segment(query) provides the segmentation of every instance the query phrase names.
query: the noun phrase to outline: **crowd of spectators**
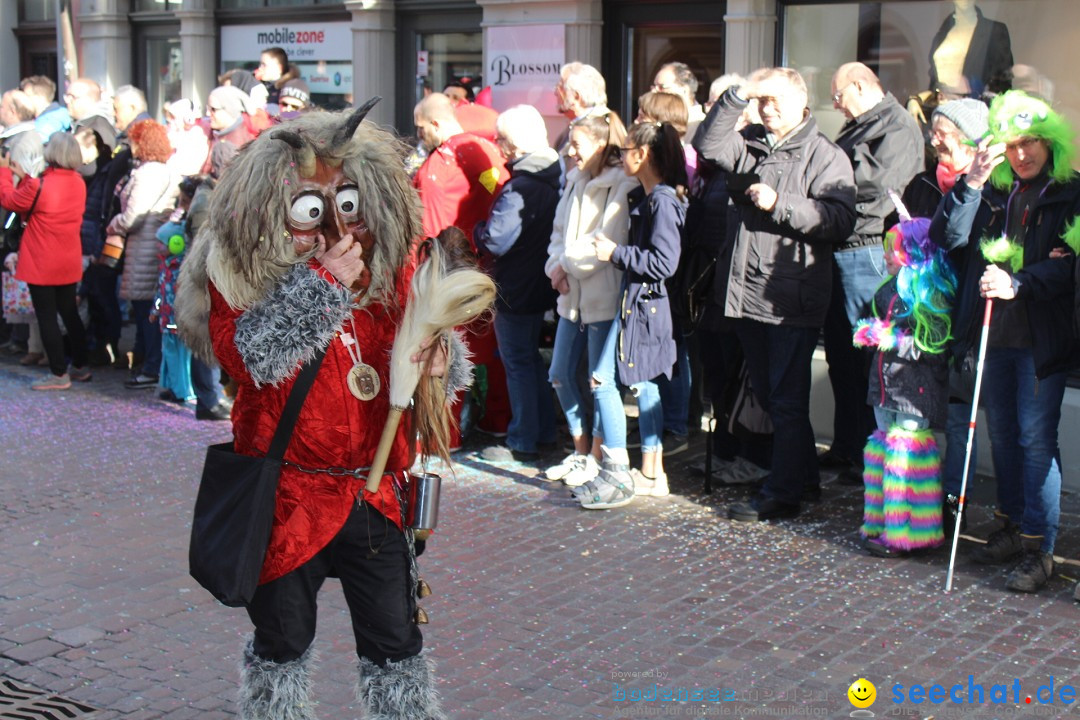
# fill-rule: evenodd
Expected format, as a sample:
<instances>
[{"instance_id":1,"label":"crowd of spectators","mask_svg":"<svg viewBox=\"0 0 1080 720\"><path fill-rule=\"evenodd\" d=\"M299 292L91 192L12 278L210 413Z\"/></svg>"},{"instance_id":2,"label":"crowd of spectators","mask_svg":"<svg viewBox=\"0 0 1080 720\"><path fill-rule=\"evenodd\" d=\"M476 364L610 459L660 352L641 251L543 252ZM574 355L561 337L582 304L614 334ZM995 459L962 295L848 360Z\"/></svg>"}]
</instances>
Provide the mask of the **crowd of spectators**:
<instances>
[{"instance_id":1,"label":"crowd of spectators","mask_svg":"<svg viewBox=\"0 0 1080 720\"><path fill-rule=\"evenodd\" d=\"M975 555L983 563L1016 563L1008 589L1034 593L1052 574L1061 480L1057 431L1067 372L1075 366L1074 279L1080 194L1069 127L1047 100L1018 91L942 102L922 129L867 65L843 64L831 79L832 103L846 120L835 140L818 130L807 85L795 69L771 68L715 79L699 104L699 75L681 62L661 66L629 126L607 104L606 81L596 68L575 61L563 67L554 93L568 126L553 144L540 112L527 105L496 113L466 79L424 97L414 110L417 142L406 163L422 203L424 234L433 238L452 226L500 288L493 322L465 329L484 392L458 404L454 448L473 427L500 439L480 453L486 461L534 464L549 481L565 483L585 509L607 509L670 493L663 459L682 452L710 415L715 418L714 458L722 484L758 486L750 499L727 508L732 521L751 522L794 517L821 497L821 468L836 470L841 482L866 487L866 550L886 558L939 547L964 521L960 498L981 306L992 302L985 401L998 487L1000 526ZM140 89L125 85L107 98L93 79L73 80L58 103L52 80L31 76L1 98L0 206L5 209L4 348L48 369L34 390L60 390L91 379L93 367L112 364L129 370L128 389L156 388L167 401L195 402L199 419L228 419L230 406L214 371L182 348L171 321L176 274L198 228L200 207L239 150L256 135L313 108L310 90L280 48L264 51L257 71L229 70L207 98L206 113L185 97L150 110ZM836 408L831 449L819 455L810 421L811 362L822 335ZM552 464L558 411L570 434L569 455ZM757 400L757 426L747 433L740 403L748 394ZM123 317L136 325L134 348L120 348ZM995 251L979 242L987 235L1006 236ZM626 403L638 405L637 429L627 420ZM941 461L932 430L947 432ZM540 353L545 333L552 342L549 362Z\"/></svg>"}]
</instances>

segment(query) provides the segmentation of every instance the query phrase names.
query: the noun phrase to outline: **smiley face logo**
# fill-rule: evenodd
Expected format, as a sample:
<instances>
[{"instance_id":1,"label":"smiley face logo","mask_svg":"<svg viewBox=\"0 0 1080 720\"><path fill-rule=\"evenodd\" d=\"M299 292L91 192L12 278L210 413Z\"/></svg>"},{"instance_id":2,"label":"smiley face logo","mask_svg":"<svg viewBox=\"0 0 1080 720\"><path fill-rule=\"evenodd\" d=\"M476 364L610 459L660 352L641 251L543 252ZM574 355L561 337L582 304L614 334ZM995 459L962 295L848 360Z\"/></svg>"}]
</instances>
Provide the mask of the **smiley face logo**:
<instances>
[{"instance_id":1,"label":"smiley face logo","mask_svg":"<svg viewBox=\"0 0 1080 720\"><path fill-rule=\"evenodd\" d=\"M876 698L876 689L874 685L864 678L860 678L849 687L847 695L852 705L857 708L868 708L873 704Z\"/></svg>"}]
</instances>

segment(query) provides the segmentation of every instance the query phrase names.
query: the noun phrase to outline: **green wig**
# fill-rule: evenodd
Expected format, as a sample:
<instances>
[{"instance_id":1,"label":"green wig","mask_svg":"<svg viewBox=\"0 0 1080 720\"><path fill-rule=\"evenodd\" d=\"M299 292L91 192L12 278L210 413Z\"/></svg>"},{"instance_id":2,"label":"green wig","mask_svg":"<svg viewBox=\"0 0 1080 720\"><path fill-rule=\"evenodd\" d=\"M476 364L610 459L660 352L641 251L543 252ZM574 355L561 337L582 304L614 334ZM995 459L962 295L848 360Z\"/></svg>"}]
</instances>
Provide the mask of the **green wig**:
<instances>
[{"instance_id":1,"label":"green wig","mask_svg":"<svg viewBox=\"0 0 1080 720\"><path fill-rule=\"evenodd\" d=\"M1003 235L997 238L986 238L980 242L980 249L985 259L991 263L1008 266L1010 273L1014 274L1023 268L1024 256L1024 247Z\"/></svg>"},{"instance_id":2,"label":"green wig","mask_svg":"<svg viewBox=\"0 0 1080 720\"><path fill-rule=\"evenodd\" d=\"M1018 90L1011 90L996 96L989 107L989 127L994 143L1007 143L1024 136L1035 137L1044 140L1050 149L1050 177L1056 182L1065 183L1072 174L1072 161L1076 151L1074 143L1074 132L1067 120L1055 111L1043 100ZM992 185L1000 189L1009 189L1015 180L1013 170L1008 162L1003 162L994 169L991 178Z\"/></svg>"},{"instance_id":3,"label":"green wig","mask_svg":"<svg viewBox=\"0 0 1080 720\"><path fill-rule=\"evenodd\" d=\"M1066 224L1065 231L1061 237L1068 247L1076 254L1080 255L1080 216L1076 216Z\"/></svg>"}]
</instances>

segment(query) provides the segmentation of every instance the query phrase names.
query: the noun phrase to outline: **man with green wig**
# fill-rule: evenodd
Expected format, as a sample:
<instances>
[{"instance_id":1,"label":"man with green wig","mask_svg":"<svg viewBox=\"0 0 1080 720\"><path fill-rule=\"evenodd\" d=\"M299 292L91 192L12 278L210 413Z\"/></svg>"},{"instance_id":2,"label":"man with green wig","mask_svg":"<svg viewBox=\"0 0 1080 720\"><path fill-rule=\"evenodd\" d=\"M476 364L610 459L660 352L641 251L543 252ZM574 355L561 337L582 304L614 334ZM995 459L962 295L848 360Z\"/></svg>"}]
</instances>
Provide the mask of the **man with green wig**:
<instances>
[{"instance_id":1,"label":"man with green wig","mask_svg":"<svg viewBox=\"0 0 1080 720\"><path fill-rule=\"evenodd\" d=\"M1006 580L1008 590L1035 593L1053 574L1053 552L1060 516L1061 463L1058 442L1058 426L1067 373L1075 366L1077 346L1073 332L1074 268L1078 243L1065 241L1080 209L1080 177L1071 169L1075 148L1070 124L1043 100L1015 90L997 96L989 109L990 136L983 139L970 170L943 199L934 223L946 248L968 245L968 261L960 283L954 327L955 357L962 357L977 347L983 298L993 301L982 393L996 476L999 527L974 554L974 560L987 564L1004 564L1020 559Z\"/></svg>"}]
</instances>

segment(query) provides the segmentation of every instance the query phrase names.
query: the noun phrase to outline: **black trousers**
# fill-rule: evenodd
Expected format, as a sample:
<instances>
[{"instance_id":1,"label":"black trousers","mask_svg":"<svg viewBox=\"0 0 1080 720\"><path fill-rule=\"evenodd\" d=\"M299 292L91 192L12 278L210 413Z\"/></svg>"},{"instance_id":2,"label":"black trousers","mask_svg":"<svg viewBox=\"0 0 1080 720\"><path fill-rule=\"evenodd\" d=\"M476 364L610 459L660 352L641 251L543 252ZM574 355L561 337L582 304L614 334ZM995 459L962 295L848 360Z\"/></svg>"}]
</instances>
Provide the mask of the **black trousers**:
<instances>
[{"instance_id":1,"label":"black trousers","mask_svg":"<svg viewBox=\"0 0 1080 720\"><path fill-rule=\"evenodd\" d=\"M117 293L119 273L116 269L103 265L91 263L84 272L83 281L83 290L87 299L90 318L90 331L96 342L96 347L103 348L106 343L111 343L116 351L121 334L122 318Z\"/></svg>"},{"instance_id":2,"label":"black trousers","mask_svg":"<svg viewBox=\"0 0 1080 720\"><path fill-rule=\"evenodd\" d=\"M339 576L351 616L358 655L382 666L388 660L396 662L419 654L422 649L422 636L414 620L416 607L415 590L410 579L410 564L407 543L403 534L393 523L366 503L355 504L344 526L329 544L308 562L285 575L259 587L247 609L255 628L253 651L258 657L280 664L300 658L315 637L318 592L327 577Z\"/></svg>"},{"instance_id":3,"label":"black trousers","mask_svg":"<svg viewBox=\"0 0 1080 720\"><path fill-rule=\"evenodd\" d=\"M73 365L80 368L88 366L88 353L85 329L78 314L76 300L76 283L55 286L28 284L32 303L41 334L43 346L48 359L51 372L58 376L66 374L67 366L63 338L57 318L58 314L62 318L68 334Z\"/></svg>"}]
</instances>

